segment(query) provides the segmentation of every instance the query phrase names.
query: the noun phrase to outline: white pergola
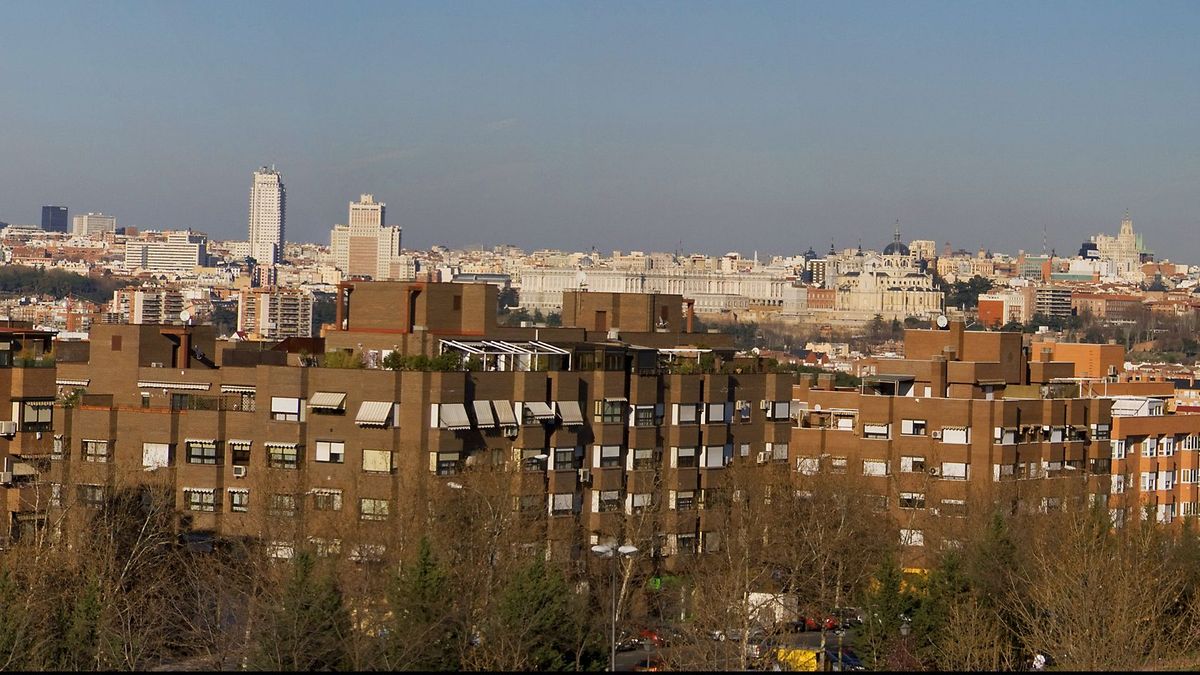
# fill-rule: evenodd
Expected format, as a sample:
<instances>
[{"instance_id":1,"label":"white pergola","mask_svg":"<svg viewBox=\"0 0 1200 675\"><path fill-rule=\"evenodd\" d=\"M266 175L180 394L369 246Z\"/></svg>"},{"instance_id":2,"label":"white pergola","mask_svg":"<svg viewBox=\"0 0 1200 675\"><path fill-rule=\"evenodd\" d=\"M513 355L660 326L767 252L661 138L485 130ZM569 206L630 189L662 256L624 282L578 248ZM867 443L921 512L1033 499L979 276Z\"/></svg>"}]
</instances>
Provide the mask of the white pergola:
<instances>
[{"instance_id":1,"label":"white pergola","mask_svg":"<svg viewBox=\"0 0 1200 675\"><path fill-rule=\"evenodd\" d=\"M478 356L483 362L485 371L531 371L538 356L566 356L568 370L571 366L571 351L540 341L531 341L513 342L497 340L467 341L443 339L440 343L440 354L451 350L472 356Z\"/></svg>"}]
</instances>

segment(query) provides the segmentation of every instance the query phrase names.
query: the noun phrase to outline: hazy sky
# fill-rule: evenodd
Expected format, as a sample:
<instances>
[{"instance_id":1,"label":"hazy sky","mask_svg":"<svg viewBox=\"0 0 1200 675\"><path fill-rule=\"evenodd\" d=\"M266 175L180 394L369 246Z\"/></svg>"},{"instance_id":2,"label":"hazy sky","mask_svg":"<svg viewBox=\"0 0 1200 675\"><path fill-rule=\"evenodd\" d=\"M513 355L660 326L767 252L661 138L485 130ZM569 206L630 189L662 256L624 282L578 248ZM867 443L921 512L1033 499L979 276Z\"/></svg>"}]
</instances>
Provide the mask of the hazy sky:
<instances>
[{"instance_id":1,"label":"hazy sky","mask_svg":"<svg viewBox=\"0 0 1200 675\"><path fill-rule=\"evenodd\" d=\"M405 247L507 243L535 247L672 250L789 252L887 242L897 218L906 238L949 240L955 247L1041 250L1043 225L1058 251L1075 250L1088 233L1116 230L1125 208L1159 255L1200 264L1200 2L728 2L320 2L5 2L0 10L0 221L38 222L42 203L114 214L122 224L156 228L194 227L218 238L245 238L250 172L272 162L282 171L288 191L288 240L323 241L361 191L388 203L388 221L403 226Z\"/></svg>"}]
</instances>

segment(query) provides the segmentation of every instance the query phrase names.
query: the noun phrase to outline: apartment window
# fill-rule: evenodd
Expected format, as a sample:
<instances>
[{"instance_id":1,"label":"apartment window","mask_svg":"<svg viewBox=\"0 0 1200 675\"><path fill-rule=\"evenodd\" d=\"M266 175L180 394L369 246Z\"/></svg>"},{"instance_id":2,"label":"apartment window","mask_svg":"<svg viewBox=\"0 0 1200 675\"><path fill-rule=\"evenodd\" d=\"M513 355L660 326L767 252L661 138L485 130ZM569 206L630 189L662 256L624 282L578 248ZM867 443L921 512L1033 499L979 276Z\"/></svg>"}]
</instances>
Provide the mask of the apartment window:
<instances>
[{"instance_id":1,"label":"apartment window","mask_svg":"<svg viewBox=\"0 0 1200 675\"><path fill-rule=\"evenodd\" d=\"M1195 450L1200 449L1200 435L1188 435L1183 437L1182 444L1182 450Z\"/></svg>"},{"instance_id":2,"label":"apartment window","mask_svg":"<svg viewBox=\"0 0 1200 675\"><path fill-rule=\"evenodd\" d=\"M695 506L695 491L679 491L674 493L675 497L674 502L674 508L681 511L688 510L692 510Z\"/></svg>"},{"instance_id":3,"label":"apartment window","mask_svg":"<svg viewBox=\"0 0 1200 675\"><path fill-rule=\"evenodd\" d=\"M82 443L84 461L103 463L107 462L109 458L109 442L106 440L84 440Z\"/></svg>"},{"instance_id":4,"label":"apartment window","mask_svg":"<svg viewBox=\"0 0 1200 675\"><path fill-rule=\"evenodd\" d=\"M552 515L568 515L574 513L575 495L572 493L556 493L551 496L551 511Z\"/></svg>"},{"instance_id":5,"label":"apartment window","mask_svg":"<svg viewBox=\"0 0 1200 675\"><path fill-rule=\"evenodd\" d=\"M309 543L312 544L318 557L328 557L340 554L341 548L341 540L337 538L328 539L316 537L309 537Z\"/></svg>"},{"instance_id":6,"label":"apartment window","mask_svg":"<svg viewBox=\"0 0 1200 675\"><path fill-rule=\"evenodd\" d=\"M389 515L389 501L385 499L371 498L360 498L360 519L367 521L384 521L388 519Z\"/></svg>"},{"instance_id":7,"label":"apartment window","mask_svg":"<svg viewBox=\"0 0 1200 675\"><path fill-rule=\"evenodd\" d=\"M697 424L699 419L700 404L674 404L675 416L674 423L678 425L687 424Z\"/></svg>"},{"instance_id":8,"label":"apartment window","mask_svg":"<svg viewBox=\"0 0 1200 675\"><path fill-rule=\"evenodd\" d=\"M1175 482L1175 474L1174 470L1163 470L1158 472L1158 485L1160 490L1169 490L1173 489Z\"/></svg>"},{"instance_id":9,"label":"apartment window","mask_svg":"<svg viewBox=\"0 0 1200 675\"><path fill-rule=\"evenodd\" d=\"M1109 439L1111 430L1110 425L1106 424L1094 424L1092 427L1092 433L1094 440L1105 440Z\"/></svg>"},{"instance_id":10,"label":"apartment window","mask_svg":"<svg viewBox=\"0 0 1200 675\"><path fill-rule=\"evenodd\" d=\"M709 446L704 448L701 466L704 468L721 468L725 466L725 459L726 455L724 446ZM732 460L732 452L728 455ZM732 451L732 445L729 450Z\"/></svg>"},{"instance_id":11,"label":"apartment window","mask_svg":"<svg viewBox=\"0 0 1200 675\"><path fill-rule=\"evenodd\" d=\"M887 476L889 472L889 463L885 460L863 460L863 475L868 476Z\"/></svg>"},{"instance_id":12,"label":"apartment window","mask_svg":"<svg viewBox=\"0 0 1200 675\"><path fill-rule=\"evenodd\" d=\"M612 512L621 510L621 504L622 500L620 492L615 490L599 491L598 507L600 512Z\"/></svg>"},{"instance_id":13,"label":"apartment window","mask_svg":"<svg viewBox=\"0 0 1200 675\"><path fill-rule=\"evenodd\" d=\"M431 468L436 475L445 476L459 474L461 466L460 452L438 452L436 453L431 453Z\"/></svg>"},{"instance_id":14,"label":"apartment window","mask_svg":"<svg viewBox=\"0 0 1200 675\"><path fill-rule=\"evenodd\" d=\"M63 435L56 435L53 437L51 459L54 460L60 460L64 458L68 444Z\"/></svg>"},{"instance_id":15,"label":"apartment window","mask_svg":"<svg viewBox=\"0 0 1200 675\"><path fill-rule=\"evenodd\" d=\"M1017 429L1013 428L1008 428L996 427L994 431L994 439L995 443L1003 445L1011 445L1016 443L1017 435Z\"/></svg>"},{"instance_id":16,"label":"apartment window","mask_svg":"<svg viewBox=\"0 0 1200 675\"><path fill-rule=\"evenodd\" d=\"M797 461L797 471L805 475L814 475L820 472L820 459L817 457L799 457Z\"/></svg>"},{"instance_id":17,"label":"apartment window","mask_svg":"<svg viewBox=\"0 0 1200 675\"><path fill-rule=\"evenodd\" d=\"M772 402L767 412L770 420L778 421L790 419L790 412L791 400L777 401Z\"/></svg>"},{"instance_id":18,"label":"apartment window","mask_svg":"<svg viewBox=\"0 0 1200 675\"><path fill-rule=\"evenodd\" d=\"M379 449L363 449L362 469L364 472L385 473L391 473L393 466L393 455L391 451Z\"/></svg>"},{"instance_id":19,"label":"apartment window","mask_svg":"<svg viewBox=\"0 0 1200 675\"><path fill-rule=\"evenodd\" d=\"M237 441L227 441L227 447L230 452L233 465L246 466L250 463L251 441L245 441L239 440Z\"/></svg>"},{"instance_id":20,"label":"apartment window","mask_svg":"<svg viewBox=\"0 0 1200 675\"><path fill-rule=\"evenodd\" d=\"M215 490L211 489L199 489L185 488L184 492L185 500L185 506L188 511L207 512L214 512L216 509L216 499Z\"/></svg>"},{"instance_id":21,"label":"apartment window","mask_svg":"<svg viewBox=\"0 0 1200 675\"><path fill-rule=\"evenodd\" d=\"M901 492L899 498L899 504L900 508L911 509L921 509L925 508L925 494L917 492Z\"/></svg>"},{"instance_id":22,"label":"apartment window","mask_svg":"<svg viewBox=\"0 0 1200 675\"><path fill-rule=\"evenodd\" d=\"M1149 437L1142 442L1142 457L1155 457L1157 453L1157 438Z\"/></svg>"},{"instance_id":23,"label":"apartment window","mask_svg":"<svg viewBox=\"0 0 1200 675\"><path fill-rule=\"evenodd\" d=\"M697 551L697 545L698 539L696 534L676 534L676 549L678 553L686 555L694 555Z\"/></svg>"},{"instance_id":24,"label":"apartment window","mask_svg":"<svg viewBox=\"0 0 1200 675\"><path fill-rule=\"evenodd\" d=\"M741 422L750 422L752 415L752 403L748 400L741 400L736 403L737 414Z\"/></svg>"},{"instance_id":25,"label":"apartment window","mask_svg":"<svg viewBox=\"0 0 1200 675\"><path fill-rule=\"evenodd\" d=\"M1111 443L1112 459L1123 460L1126 456L1126 442L1123 440L1112 440Z\"/></svg>"},{"instance_id":26,"label":"apartment window","mask_svg":"<svg viewBox=\"0 0 1200 675\"><path fill-rule=\"evenodd\" d=\"M694 468L698 466L697 455L697 448L693 447L681 447L677 449L677 461L676 466L679 468Z\"/></svg>"},{"instance_id":27,"label":"apartment window","mask_svg":"<svg viewBox=\"0 0 1200 675\"><path fill-rule=\"evenodd\" d=\"M62 489L63 485L60 483L50 483L49 508L58 508L62 507L62 495L63 491Z\"/></svg>"},{"instance_id":28,"label":"apartment window","mask_svg":"<svg viewBox=\"0 0 1200 675\"><path fill-rule=\"evenodd\" d=\"M151 395L147 392L141 392L141 408L146 409L151 407Z\"/></svg>"},{"instance_id":29,"label":"apartment window","mask_svg":"<svg viewBox=\"0 0 1200 675\"><path fill-rule=\"evenodd\" d=\"M1170 523L1175 518L1176 512L1175 503L1166 503L1157 505L1157 519L1159 523Z\"/></svg>"},{"instance_id":30,"label":"apartment window","mask_svg":"<svg viewBox=\"0 0 1200 675\"><path fill-rule=\"evenodd\" d=\"M901 427L901 435L926 435L927 431L927 424L926 420L920 419L903 419Z\"/></svg>"},{"instance_id":31,"label":"apartment window","mask_svg":"<svg viewBox=\"0 0 1200 675\"><path fill-rule=\"evenodd\" d=\"M1160 456L1165 457L1169 457L1174 455L1174 451L1175 445L1173 436L1166 436L1161 438L1159 444Z\"/></svg>"},{"instance_id":32,"label":"apartment window","mask_svg":"<svg viewBox=\"0 0 1200 675\"><path fill-rule=\"evenodd\" d=\"M313 508L317 511L340 511L342 506L342 491L333 489L315 489L313 492Z\"/></svg>"},{"instance_id":33,"label":"apartment window","mask_svg":"<svg viewBox=\"0 0 1200 675\"><path fill-rule=\"evenodd\" d=\"M886 511L888 507L888 499L886 495L877 495L869 494L865 496L865 500L869 507L876 511Z\"/></svg>"},{"instance_id":34,"label":"apartment window","mask_svg":"<svg viewBox=\"0 0 1200 675\"><path fill-rule=\"evenodd\" d=\"M1180 472L1180 483L1193 484L1197 482L1197 469L1182 469Z\"/></svg>"},{"instance_id":35,"label":"apartment window","mask_svg":"<svg viewBox=\"0 0 1200 675\"><path fill-rule=\"evenodd\" d=\"M656 413L656 406L651 405L645 406L639 405L634 408L634 427L650 427L655 426L658 421Z\"/></svg>"},{"instance_id":36,"label":"apartment window","mask_svg":"<svg viewBox=\"0 0 1200 675\"><path fill-rule=\"evenodd\" d=\"M916 529L900 529L900 544L903 546L917 547L924 546L924 535L922 530Z\"/></svg>"},{"instance_id":37,"label":"apartment window","mask_svg":"<svg viewBox=\"0 0 1200 675\"><path fill-rule=\"evenodd\" d=\"M602 423L622 423L625 411L625 400L607 399L596 401L596 410L594 416L594 421Z\"/></svg>"},{"instance_id":38,"label":"apartment window","mask_svg":"<svg viewBox=\"0 0 1200 675\"><path fill-rule=\"evenodd\" d=\"M44 432L52 430L53 399L49 400L25 400L20 402L20 431L27 432ZM14 409L18 403L14 401Z\"/></svg>"},{"instance_id":39,"label":"apartment window","mask_svg":"<svg viewBox=\"0 0 1200 675\"><path fill-rule=\"evenodd\" d=\"M951 462L943 462L941 466L941 478L948 480L967 480L968 476L969 467L967 463Z\"/></svg>"},{"instance_id":40,"label":"apartment window","mask_svg":"<svg viewBox=\"0 0 1200 675\"><path fill-rule=\"evenodd\" d=\"M943 427L941 434L941 439L943 443L950 444L969 444L970 440L970 431L968 427Z\"/></svg>"},{"instance_id":41,"label":"apartment window","mask_svg":"<svg viewBox=\"0 0 1200 675\"><path fill-rule=\"evenodd\" d=\"M290 543L286 542L275 541L268 544L266 548L266 552L269 557L286 560L294 557L294 545Z\"/></svg>"},{"instance_id":42,"label":"apartment window","mask_svg":"<svg viewBox=\"0 0 1200 675\"><path fill-rule=\"evenodd\" d=\"M621 466L621 446L600 446L599 451L600 455L599 460L599 467L604 468L617 468Z\"/></svg>"},{"instance_id":43,"label":"apartment window","mask_svg":"<svg viewBox=\"0 0 1200 675\"><path fill-rule=\"evenodd\" d=\"M268 453L268 465L273 468L294 469L298 468L298 447L294 444L274 444L268 443L266 446Z\"/></svg>"},{"instance_id":44,"label":"apartment window","mask_svg":"<svg viewBox=\"0 0 1200 675\"><path fill-rule=\"evenodd\" d=\"M1157 488L1157 474L1154 472L1142 472L1140 475L1140 490L1144 492L1149 491L1155 491Z\"/></svg>"},{"instance_id":45,"label":"apartment window","mask_svg":"<svg viewBox=\"0 0 1200 675\"><path fill-rule=\"evenodd\" d=\"M143 468L146 470L169 467L171 462L171 448L170 444L160 443L143 443Z\"/></svg>"},{"instance_id":46,"label":"apartment window","mask_svg":"<svg viewBox=\"0 0 1200 675\"><path fill-rule=\"evenodd\" d=\"M635 470L644 470L656 468L661 462L660 453L657 449L651 448L638 448L633 451L633 461L632 468Z\"/></svg>"},{"instance_id":47,"label":"apartment window","mask_svg":"<svg viewBox=\"0 0 1200 675\"><path fill-rule=\"evenodd\" d=\"M1193 517L1197 515L1197 502L1181 502L1181 515L1185 517Z\"/></svg>"},{"instance_id":48,"label":"apartment window","mask_svg":"<svg viewBox=\"0 0 1200 675\"><path fill-rule=\"evenodd\" d=\"M788 443L775 443L771 444L767 444L769 452L771 453L770 461L779 462L784 462L788 461L789 447Z\"/></svg>"},{"instance_id":49,"label":"apartment window","mask_svg":"<svg viewBox=\"0 0 1200 675\"><path fill-rule=\"evenodd\" d=\"M900 471L903 473L920 473L926 471L925 461L924 457L918 456L901 456Z\"/></svg>"},{"instance_id":50,"label":"apartment window","mask_svg":"<svg viewBox=\"0 0 1200 675\"><path fill-rule=\"evenodd\" d=\"M863 437L870 439L886 439L890 437L890 425L884 424L867 423L863 425Z\"/></svg>"},{"instance_id":51,"label":"apartment window","mask_svg":"<svg viewBox=\"0 0 1200 675\"><path fill-rule=\"evenodd\" d=\"M269 510L271 515L279 517L295 517L297 510L297 503L295 495L289 494L272 494L270 499Z\"/></svg>"},{"instance_id":52,"label":"apartment window","mask_svg":"<svg viewBox=\"0 0 1200 675\"><path fill-rule=\"evenodd\" d=\"M831 459L830 468L832 473L846 473L847 467L847 457L833 457Z\"/></svg>"},{"instance_id":53,"label":"apartment window","mask_svg":"<svg viewBox=\"0 0 1200 675\"><path fill-rule=\"evenodd\" d=\"M192 464L215 465L219 463L219 458L217 450L217 445L215 441L199 441L190 440L186 442L187 463Z\"/></svg>"},{"instance_id":54,"label":"apartment window","mask_svg":"<svg viewBox=\"0 0 1200 675\"><path fill-rule=\"evenodd\" d=\"M89 508L98 509L103 507L106 495L105 485L83 484L77 486L77 497L84 507Z\"/></svg>"},{"instance_id":55,"label":"apartment window","mask_svg":"<svg viewBox=\"0 0 1200 675\"><path fill-rule=\"evenodd\" d=\"M315 447L315 460L319 462L340 463L344 463L345 447L344 441L323 441L317 440Z\"/></svg>"},{"instance_id":56,"label":"apartment window","mask_svg":"<svg viewBox=\"0 0 1200 675\"><path fill-rule=\"evenodd\" d=\"M957 499L942 499L940 513L943 515L951 517L966 517L966 504L965 500Z\"/></svg>"},{"instance_id":57,"label":"apartment window","mask_svg":"<svg viewBox=\"0 0 1200 675\"><path fill-rule=\"evenodd\" d=\"M554 451L554 470L558 471L573 470L578 468L576 460L576 448L556 448Z\"/></svg>"},{"instance_id":58,"label":"apartment window","mask_svg":"<svg viewBox=\"0 0 1200 675\"><path fill-rule=\"evenodd\" d=\"M540 508L542 497L541 495L533 494L531 495L518 495L515 499L514 507L517 512L527 515L532 515L537 513Z\"/></svg>"},{"instance_id":59,"label":"apartment window","mask_svg":"<svg viewBox=\"0 0 1200 675\"><path fill-rule=\"evenodd\" d=\"M1115 494L1120 494L1125 492L1125 476L1122 474L1115 474L1111 476L1110 489L1110 493Z\"/></svg>"},{"instance_id":60,"label":"apartment window","mask_svg":"<svg viewBox=\"0 0 1200 675\"><path fill-rule=\"evenodd\" d=\"M271 419L279 421L303 421L304 405L304 400L299 398L283 397L271 397Z\"/></svg>"},{"instance_id":61,"label":"apartment window","mask_svg":"<svg viewBox=\"0 0 1200 675\"><path fill-rule=\"evenodd\" d=\"M242 513L248 512L249 502L249 491L244 489L228 489L230 500L230 508L231 512Z\"/></svg>"},{"instance_id":62,"label":"apartment window","mask_svg":"<svg viewBox=\"0 0 1200 675\"><path fill-rule=\"evenodd\" d=\"M630 507L631 513L642 513L651 508L653 504L653 493L637 493L630 496Z\"/></svg>"},{"instance_id":63,"label":"apartment window","mask_svg":"<svg viewBox=\"0 0 1200 675\"><path fill-rule=\"evenodd\" d=\"M727 408L727 403L708 403L706 413L706 421L711 424L722 423L726 423L729 421L726 414Z\"/></svg>"}]
</instances>

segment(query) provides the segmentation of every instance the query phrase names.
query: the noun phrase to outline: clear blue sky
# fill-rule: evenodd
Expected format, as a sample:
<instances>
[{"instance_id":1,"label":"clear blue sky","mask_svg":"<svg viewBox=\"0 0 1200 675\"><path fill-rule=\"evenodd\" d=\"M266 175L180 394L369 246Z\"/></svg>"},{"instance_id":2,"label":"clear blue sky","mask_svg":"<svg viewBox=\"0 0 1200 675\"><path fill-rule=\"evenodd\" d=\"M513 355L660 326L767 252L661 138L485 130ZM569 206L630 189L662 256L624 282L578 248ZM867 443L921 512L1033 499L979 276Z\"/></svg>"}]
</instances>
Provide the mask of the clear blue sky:
<instances>
[{"instance_id":1,"label":"clear blue sky","mask_svg":"<svg viewBox=\"0 0 1200 675\"><path fill-rule=\"evenodd\" d=\"M641 2L254 2L5 2L0 23L0 221L37 222L42 203L116 214L122 224L159 228L194 227L218 237L244 237L251 170L274 162L288 187L288 239L328 242L328 228L345 219L347 202L368 191L387 203L390 223L403 225L405 246L489 244L630 249L787 252L856 245L883 246L897 217L907 238L949 239L955 247L1041 250L1043 225L1061 253L1099 230L1115 232L1126 207L1159 255L1200 261L1200 2Z\"/></svg>"}]
</instances>

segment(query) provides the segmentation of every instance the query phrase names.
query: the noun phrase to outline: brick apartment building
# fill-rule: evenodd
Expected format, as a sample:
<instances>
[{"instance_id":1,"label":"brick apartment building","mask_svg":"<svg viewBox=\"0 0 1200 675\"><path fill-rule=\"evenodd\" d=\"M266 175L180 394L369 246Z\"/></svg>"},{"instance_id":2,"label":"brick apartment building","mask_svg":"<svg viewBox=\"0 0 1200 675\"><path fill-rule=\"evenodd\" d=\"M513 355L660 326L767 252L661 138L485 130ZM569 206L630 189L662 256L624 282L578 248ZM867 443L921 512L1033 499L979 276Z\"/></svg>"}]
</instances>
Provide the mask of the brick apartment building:
<instances>
[{"instance_id":1,"label":"brick apartment building","mask_svg":"<svg viewBox=\"0 0 1200 675\"><path fill-rule=\"evenodd\" d=\"M719 549L721 533L712 509L730 467L784 467L798 484L815 471L856 474L898 522L908 558L918 562L932 546L953 545L963 514L999 498L1022 508L1052 508L1055 486L1071 483L1123 510L1142 497L1112 476L1115 439L1179 433L1200 417L1162 416L1113 421L1114 398L1079 397L1074 363L1032 358L1019 333L965 332L961 325L906 332L905 359L883 360L859 388L834 389L832 375L815 378L769 371L758 359L737 358L728 335L691 333L691 308L679 295L567 292L560 328L503 327L496 324L497 289L487 284L346 282L338 290L336 320L320 340L269 344L217 342L211 326L95 324L87 342L54 342L57 368L0 368L0 391L9 391L15 427L0 438L6 473L2 482L5 540L49 529L62 513L85 514L124 487L151 484L172 492L187 529L256 538L286 557L300 537L374 556L415 507L437 502L467 481L454 475L488 467L510 469L486 474L508 477L501 498L545 526L536 530L556 557L579 556L590 542L630 539L670 567L687 554ZM1154 455L1154 471L1179 470L1168 495L1156 481L1157 503L1196 502L1194 493L1183 496L1183 453L1196 445L1180 439L1172 456ZM0 342L20 340L33 356L49 350L51 333L0 329ZM355 352L367 368L321 367L314 353ZM417 370L383 370L392 355L425 358ZM1115 463L1117 476L1152 470L1125 457Z\"/></svg>"}]
</instances>

